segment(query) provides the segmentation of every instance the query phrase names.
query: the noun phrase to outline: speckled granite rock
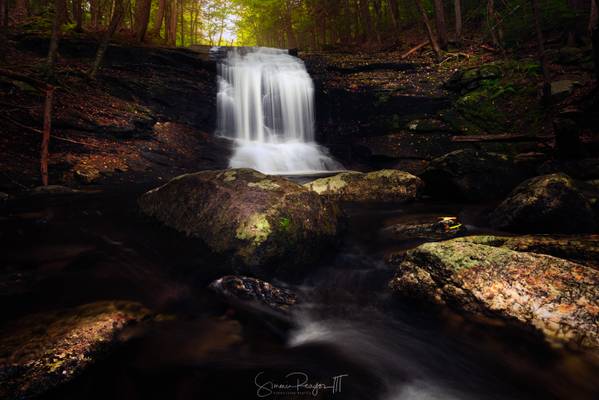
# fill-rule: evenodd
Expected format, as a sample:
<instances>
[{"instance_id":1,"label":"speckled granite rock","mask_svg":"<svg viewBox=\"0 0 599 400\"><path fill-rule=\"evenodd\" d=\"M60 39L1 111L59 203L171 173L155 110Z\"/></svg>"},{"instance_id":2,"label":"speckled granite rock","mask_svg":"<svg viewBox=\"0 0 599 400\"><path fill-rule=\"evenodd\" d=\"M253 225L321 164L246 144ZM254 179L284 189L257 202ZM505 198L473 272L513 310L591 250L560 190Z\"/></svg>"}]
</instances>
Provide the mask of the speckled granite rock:
<instances>
[{"instance_id":1,"label":"speckled granite rock","mask_svg":"<svg viewBox=\"0 0 599 400\"><path fill-rule=\"evenodd\" d=\"M457 239L443 242L424 244L408 252L398 267L396 275L389 284L395 294L423 297L455 308L464 312L480 316L500 318L515 324L541 333L550 343L584 347L599 348L599 271L565 260L546 255L519 252L503 248L465 242Z\"/></svg>"}]
</instances>

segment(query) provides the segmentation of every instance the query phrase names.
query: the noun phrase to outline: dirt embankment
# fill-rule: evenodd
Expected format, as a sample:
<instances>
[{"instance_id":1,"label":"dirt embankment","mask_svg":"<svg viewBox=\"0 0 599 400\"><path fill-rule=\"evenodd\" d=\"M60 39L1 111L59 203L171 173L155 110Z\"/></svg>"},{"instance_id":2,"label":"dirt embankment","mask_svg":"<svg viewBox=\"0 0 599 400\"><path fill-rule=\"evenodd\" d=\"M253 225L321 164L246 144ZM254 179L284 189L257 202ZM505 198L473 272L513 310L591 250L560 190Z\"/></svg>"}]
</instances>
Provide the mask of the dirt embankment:
<instances>
[{"instance_id":1,"label":"dirt embankment","mask_svg":"<svg viewBox=\"0 0 599 400\"><path fill-rule=\"evenodd\" d=\"M56 84L49 166L51 184L81 185L86 184L104 184L145 180L154 181L192 170L226 166L228 144L213 137L216 117L216 64L191 50L113 45L109 47L104 66L96 80L90 81L86 74L97 45L94 40L68 38L61 41L56 76ZM0 191L15 191L39 184L39 159L44 95L26 83L0 74L0 154ZM15 35L9 38L6 56L0 68L33 77L40 77L48 45L47 37Z\"/></svg>"}]
</instances>

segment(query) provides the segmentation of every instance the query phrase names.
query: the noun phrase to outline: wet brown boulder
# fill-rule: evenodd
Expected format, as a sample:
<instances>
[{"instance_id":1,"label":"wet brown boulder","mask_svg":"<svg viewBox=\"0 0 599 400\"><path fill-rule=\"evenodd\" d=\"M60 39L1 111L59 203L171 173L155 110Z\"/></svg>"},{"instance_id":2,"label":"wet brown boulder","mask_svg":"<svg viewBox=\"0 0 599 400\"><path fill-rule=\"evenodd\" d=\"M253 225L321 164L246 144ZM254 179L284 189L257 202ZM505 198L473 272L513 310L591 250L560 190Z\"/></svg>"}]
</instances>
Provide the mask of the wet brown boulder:
<instances>
[{"instance_id":1,"label":"wet brown boulder","mask_svg":"<svg viewBox=\"0 0 599 400\"><path fill-rule=\"evenodd\" d=\"M117 346L121 340L118 335L128 325L139 321L150 313L138 303L124 302L99 302L85 305L79 307L27 316L4 326L0 333L0 397L26 399L35 397L58 385L70 381Z\"/></svg>"},{"instance_id":2,"label":"wet brown boulder","mask_svg":"<svg viewBox=\"0 0 599 400\"><path fill-rule=\"evenodd\" d=\"M292 292L286 289L277 287L265 281L250 277L230 275L218 279L210 284L210 288L226 300L234 305L244 303L261 307L265 307L275 312L282 314L288 314L291 307L295 305L298 300L296 295Z\"/></svg>"},{"instance_id":3,"label":"wet brown boulder","mask_svg":"<svg viewBox=\"0 0 599 400\"><path fill-rule=\"evenodd\" d=\"M516 162L513 158L503 154L466 149L451 152L431 161L427 169L421 174L421 178L426 182L427 189L433 196L443 199L463 201L480 201L500 198L508 193L521 182L531 175L527 165Z\"/></svg>"},{"instance_id":4,"label":"wet brown boulder","mask_svg":"<svg viewBox=\"0 0 599 400\"><path fill-rule=\"evenodd\" d=\"M398 267L396 274L389 286L395 294L421 297L450 306L466 313L485 318L498 318L541 334L549 343L595 348L599 348L599 271L569 261L546 255L519 252L503 248L465 242L456 239L451 241L424 244L408 252Z\"/></svg>"},{"instance_id":5,"label":"wet brown boulder","mask_svg":"<svg viewBox=\"0 0 599 400\"><path fill-rule=\"evenodd\" d=\"M304 185L308 189L326 198L339 201L364 202L404 202L413 200L418 197L423 186L422 182L418 177L403 171L391 169L383 170L365 173L351 171L342 173L329 177L317 179Z\"/></svg>"},{"instance_id":6,"label":"wet brown boulder","mask_svg":"<svg viewBox=\"0 0 599 400\"><path fill-rule=\"evenodd\" d=\"M594 231L597 227L592 207L584 196L578 189L576 183L567 175L559 173L532 178L524 182L514 189L510 194L491 214L489 219L492 226L498 229L517 232L544 233L582 233Z\"/></svg>"},{"instance_id":7,"label":"wet brown boulder","mask_svg":"<svg viewBox=\"0 0 599 400\"><path fill-rule=\"evenodd\" d=\"M166 225L191 237L200 239L215 252L233 255L234 263L243 267L274 267L278 261L288 266L309 263L335 241L338 229L339 208L327 200L297 184L280 177L267 176L251 169L232 169L216 171L206 171L179 176L162 186L145 193L139 200L139 205L144 213L157 219ZM253 268L251 272L256 273L258 268Z\"/></svg>"}]
</instances>

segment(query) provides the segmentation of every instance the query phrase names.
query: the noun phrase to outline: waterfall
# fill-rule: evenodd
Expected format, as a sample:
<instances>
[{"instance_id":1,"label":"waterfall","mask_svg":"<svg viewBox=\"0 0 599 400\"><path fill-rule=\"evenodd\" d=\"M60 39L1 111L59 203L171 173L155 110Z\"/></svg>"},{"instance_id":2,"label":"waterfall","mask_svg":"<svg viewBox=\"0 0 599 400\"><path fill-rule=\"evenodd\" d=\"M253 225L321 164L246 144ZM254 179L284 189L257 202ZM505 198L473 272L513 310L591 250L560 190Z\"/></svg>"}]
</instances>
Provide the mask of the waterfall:
<instances>
[{"instance_id":1,"label":"waterfall","mask_svg":"<svg viewBox=\"0 0 599 400\"><path fill-rule=\"evenodd\" d=\"M270 174L295 174L320 172L343 169L341 165L330 157L327 150L314 141L314 85L301 60L288 54L286 50L267 48L234 48L228 50L218 65L218 92L217 96L218 134L235 140L235 149L230 161L230 168L248 167Z\"/></svg>"}]
</instances>

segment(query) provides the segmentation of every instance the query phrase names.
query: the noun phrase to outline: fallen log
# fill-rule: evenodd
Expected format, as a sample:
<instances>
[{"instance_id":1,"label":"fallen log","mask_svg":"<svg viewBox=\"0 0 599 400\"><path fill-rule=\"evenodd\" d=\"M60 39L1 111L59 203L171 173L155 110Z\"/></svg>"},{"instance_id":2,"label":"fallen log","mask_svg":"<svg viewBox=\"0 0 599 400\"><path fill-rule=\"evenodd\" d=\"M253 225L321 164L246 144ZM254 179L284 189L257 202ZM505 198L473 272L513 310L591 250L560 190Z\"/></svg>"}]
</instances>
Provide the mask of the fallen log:
<instances>
[{"instance_id":1,"label":"fallen log","mask_svg":"<svg viewBox=\"0 0 599 400\"><path fill-rule=\"evenodd\" d=\"M466 135L452 136L451 139L452 142L517 142L536 141L541 142L553 139L553 136L542 136L524 135L502 134L489 134L487 135Z\"/></svg>"},{"instance_id":2,"label":"fallen log","mask_svg":"<svg viewBox=\"0 0 599 400\"><path fill-rule=\"evenodd\" d=\"M401 54L400 59L404 59L424 47L429 43L428 39L427 41L422 42L402 55Z\"/></svg>"}]
</instances>

